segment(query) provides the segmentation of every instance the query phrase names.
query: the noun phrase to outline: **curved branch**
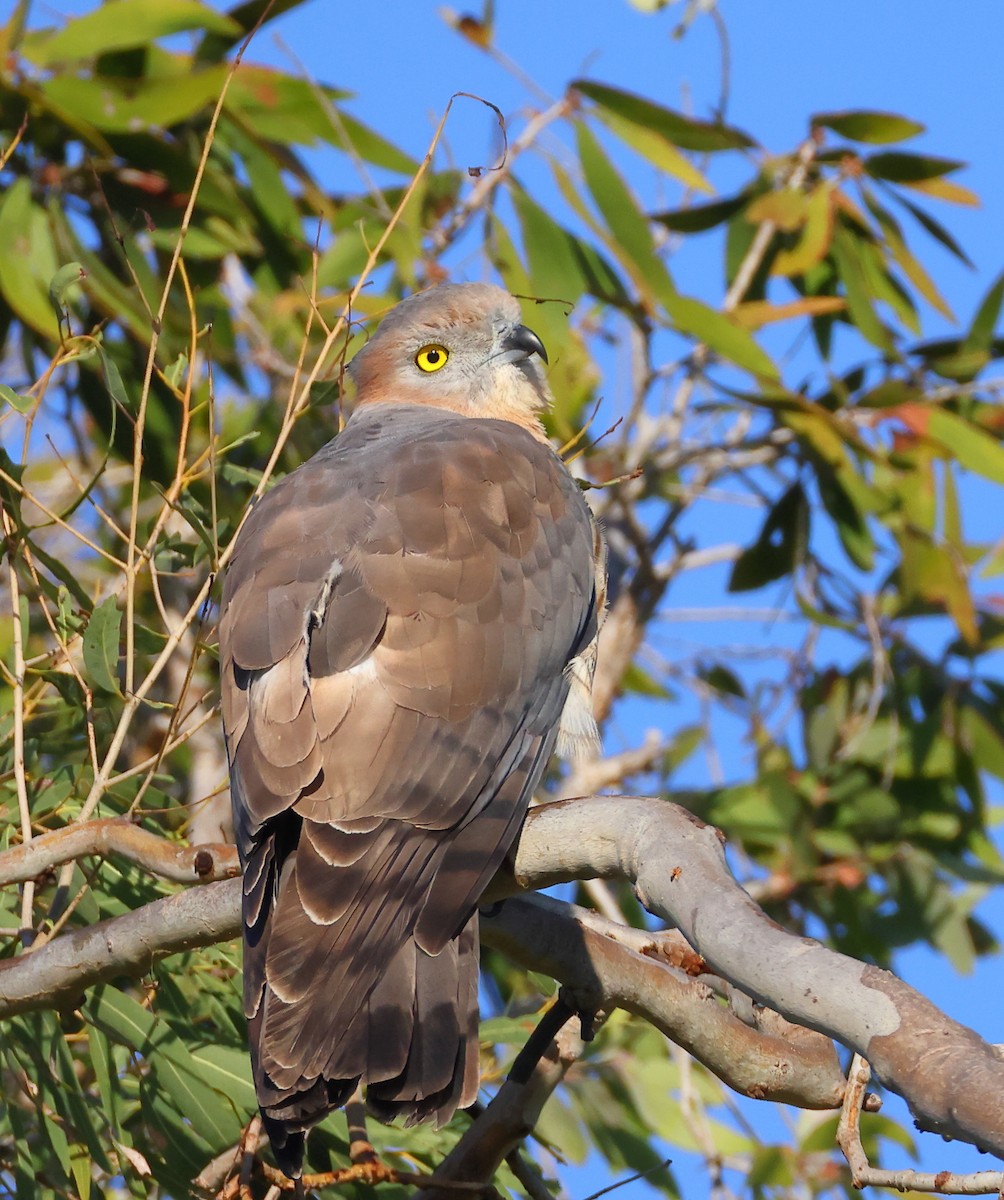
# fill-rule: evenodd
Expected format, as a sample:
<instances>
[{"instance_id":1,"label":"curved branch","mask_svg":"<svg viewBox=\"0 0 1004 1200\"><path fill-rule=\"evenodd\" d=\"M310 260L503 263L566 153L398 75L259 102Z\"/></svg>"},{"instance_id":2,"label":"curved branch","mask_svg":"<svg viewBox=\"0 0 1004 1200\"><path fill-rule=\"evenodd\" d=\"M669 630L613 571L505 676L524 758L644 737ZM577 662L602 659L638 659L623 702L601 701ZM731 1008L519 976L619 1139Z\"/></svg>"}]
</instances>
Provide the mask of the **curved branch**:
<instances>
[{"instance_id":1,"label":"curved branch","mask_svg":"<svg viewBox=\"0 0 1004 1200\"><path fill-rule=\"evenodd\" d=\"M140 828L127 818L108 818L87 821L55 830L0 853L0 885L32 880L59 865L92 855L106 856L113 853L135 863L155 875L181 883L206 882L234 877L240 872L236 848L223 844L190 846L174 842L165 837Z\"/></svg>"},{"instance_id":2,"label":"curved branch","mask_svg":"<svg viewBox=\"0 0 1004 1200\"><path fill-rule=\"evenodd\" d=\"M496 914L481 916L482 940L520 964L562 981L586 1012L619 1007L644 1018L711 1069L721 1079L740 1094L811 1108L839 1108L846 1084L832 1041L820 1035L790 1028L775 1033L752 1029L718 1001L710 988L664 962L630 949L593 929L594 915L543 895L507 900Z\"/></svg>"},{"instance_id":3,"label":"curved branch","mask_svg":"<svg viewBox=\"0 0 1004 1200\"><path fill-rule=\"evenodd\" d=\"M58 937L34 952L0 962L0 1018L29 1010L79 1007L83 991L94 984L148 971L155 961L169 954L209 945L237 936L240 930L241 882L237 878L183 891L128 913Z\"/></svg>"},{"instance_id":4,"label":"curved branch","mask_svg":"<svg viewBox=\"0 0 1004 1200\"><path fill-rule=\"evenodd\" d=\"M864 1056L885 1085L905 1098L919 1126L1004 1157L1004 1055L972 1030L948 1018L926 998L888 972L827 949L813 939L795 936L775 924L734 880L725 861L721 833L675 805L637 797L587 797L531 810L515 857L514 876L520 888L540 888L593 875L632 881L639 900L648 910L676 925L713 968L759 1001L793 1021L835 1039Z\"/></svg>"},{"instance_id":5,"label":"curved branch","mask_svg":"<svg viewBox=\"0 0 1004 1200\"><path fill-rule=\"evenodd\" d=\"M762 1003L795 1022L833 1038L866 1057L885 1084L904 1096L922 1127L966 1141L1004 1157L1004 1060L999 1052L891 974L829 950L813 940L794 936L773 923L733 879L725 861L720 834L676 805L635 797L590 797L544 806L529 813L514 859L512 877L496 879L487 900L590 876L630 880L645 907L676 925L713 969ZM55 939L40 949L0 964L0 1016L28 1009L71 1005L88 985L130 972L142 972L156 957L231 937L239 931L239 881L217 882L155 902L127 915ZM581 944L600 954L592 969L598 981L608 969L601 952L607 950L583 936ZM642 991L646 978L639 967L635 985ZM559 956L553 946L547 952L556 968ZM628 1007L627 983L621 998Z\"/></svg>"}]
</instances>

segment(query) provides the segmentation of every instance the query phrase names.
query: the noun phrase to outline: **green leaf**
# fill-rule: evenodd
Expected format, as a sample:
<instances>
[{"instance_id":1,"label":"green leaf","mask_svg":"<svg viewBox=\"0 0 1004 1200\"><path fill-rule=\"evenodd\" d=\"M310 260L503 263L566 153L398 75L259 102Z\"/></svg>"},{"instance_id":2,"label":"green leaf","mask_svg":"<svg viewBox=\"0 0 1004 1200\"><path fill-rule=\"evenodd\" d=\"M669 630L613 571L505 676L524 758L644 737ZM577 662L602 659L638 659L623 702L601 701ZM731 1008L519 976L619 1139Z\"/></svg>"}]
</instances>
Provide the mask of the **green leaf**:
<instances>
[{"instance_id":1,"label":"green leaf","mask_svg":"<svg viewBox=\"0 0 1004 1200\"><path fill-rule=\"evenodd\" d=\"M734 564L728 586L730 592L753 590L763 586L792 572L804 556L808 543L810 511L804 491L800 483L795 483L784 493L771 510L755 543L741 554Z\"/></svg>"},{"instance_id":2,"label":"green leaf","mask_svg":"<svg viewBox=\"0 0 1004 1200\"><path fill-rule=\"evenodd\" d=\"M867 173L875 178L900 183L908 183L938 178L958 170L965 166L964 162L931 156L908 154L902 152L888 151L869 156L864 161L864 166Z\"/></svg>"},{"instance_id":3,"label":"green leaf","mask_svg":"<svg viewBox=\"0 0 1004 1200\"><path fill-rule=\"evenodd\" d=\"M896 114L869 110L851 110L819 114L811 118L811 124L828 128L840 135L855 141L874 144L887 144L902 141L924 132L924 125Z\"/></svg>"},{"instance_id":4,"label":"green leaf","mask_svg":"<svg viewBox=\"0 0 1004 1200\"><path fill-rule=\"evenodd\" d=\"M969 330L960 348L963 354L970 353L983 354L989 359L994 339L995 330L1004 298L1004 273L1002 273L990 287L979 306Z\"/></svg>"},{"instance_id":5,"label":"green leaf","mask_svg":"<svg viewBox=\"0 0 1004 1200\"><path fill-rule=\"evenodd\" d=\"M675 293L675 288L661 259L657 253L648 222L630 191L585 123L576 122L577 146L587 187L612 236L611 248L624 260L639 286L662 299Z\"/></svg>"},{"instance_id":6,"label":"green leaf","mask_svg":"<svg viewBox=\"0 0 1004 1200\"><path fill-rule=\"evenodd\" d=\"M874 296L869 283L868 273L862 259L857 237L845 229L836 228L832 244L831 253L845 291L849 313L858 330L868 341L890 354L893 350L893 344L888 331L878 316L873 303Z\"/></svg>"},{"instance_id":7,"label":"green leaf","mask_svg":"<svg viewBox=\"0 0 1004 1200\"><path fill-rule=\"evenodd\" d=\"M646 126L637 124L613 112L600 110L599 115L604 124L624 142L663 172L679 180L684 186L701 192L710 193L714 190L705 177L678 148L660 133Z\"/></svg>"},{"instance_id":8,"label":"green leaf","mask_svg":"<svg viewBox=\"0 0 1004 1200\"><path fill-rule=\"evenodd\" d=\"M30 34L23 43L24 55L39 66L75 62L114 51L147 44L163 37L193 29L229 34L240 33L240 28L231 18L196 0L107 0L101 6L81 17L70 21L59 31Z\"/></svg>"},{"instance_id":9,"label":"green leaf","mask_svg":"<svg viewBox=\"0 0 1004 1200\"><path fill-rule=\"evenodd\" d=\"M652 218L673 231L687 234L707 231L727 221L744 207L749 202L749 196L745 191L736 196L702 205L695 205L680 209L661 212L653 214Z\"/></svg>"},{"instance_id":10,"label":"green leaf","mask_svg":"<svg viewBox=\"0 0 1004 1200\"><path fill-rule=\"evenodd\" d=\"M871 570L874 564L875 544L865 518L835 473L820 464L817 473L820 495L826 510L835 523L843 548L853 563L860 569L866 571Z\"/></svg>"},{"instance_id":11,"label":"green leaf","mask_svg":"<svg viewBox=\"0 0 1004 1200\"><path fill-rule=\"evenodd\" d=\"M17 316L29 326L47 338L55 339L59 333L43 278L51 278L58 268L43 212L32 202L32 186L28 177L14 179L0 200L0 247L0 293Z\"/></svg>"},{"instance_id":12,"label":"green leaf","mask_svg":"<svg viewBox=\"0 0 1004 1200\"><path fill-rule=\"evenodd\" d=\"M533 294L543 297L559 298L574 306L586 289L586 284L569 235L520 187L512 187L511 192L518 218L527 260Z\"/></svg>"},{"instance_id":13,"label":"green leaf","mask_svg":"<svg viewBox=\"0 0 1004 1200\"><path fill-rule=\"evenodd\" d=\"M139 130L169 128L210 107L218 96L226 76L226 68L222 66L193 72L183 76L143 82L127 89L119 87L107 80L71 75L55 75L41 86L45 100L65 111L71 111L97 129L109 133L134 134Z\"/></svg>"},{"instance_id":14,"label":"green leaf","mask_svg":"<svg viewBox=\"0 0 1004 1200\"><path fill-rule=\"evenodd\" d=\"M114 596L110 596L94 609L83 636L83 653L84 665L93 684L104 692L121 694L117 677L122 616Z\"/></svg>"},{"instance_id":15,"label":"green leaf","mask_svg":"<svg viewBox=\"0 0 1004 1200\"><path fill-rule=\"evenodd\" d=\"M939 312L949 320L954 322L954 315L942 296L925 268L910 251L907 246L899 225L888 211L878 204L872 195L865 191L865 197L868 207L880 225L887 244L895 260L909 280L925 299Z\"/></svg>"},{"instance_id":16,"label":"green leaf","mask_svg":"<svg viewBox=\"0 0 1004 1200\"><path fill-rule=\"evenodd\" d=\"M823 183L809 196L805 208L805 218L801 233L794 245L780 249L774 256L769 267L772 274L788 276L801 275L825 258L830 248L834 227L833 190L830 185Z\"/></svg>"},{"instance_id":17,"label":"green leaf","mask_svg":"<svg viewBox=\"0 0 1004 1200\"><path fill-rule=\"evenodd\" d=\"M11 388L4 384L0 384L0 397L16 411L22 413L26 413L30 411L35 402L33 398L29 396L23 396L17 393Z\"/></svg>"},{"instance_id":18,"label":"green leaf","mask_svg":"<svg viewBox=\"0 0 1004 1200\"><path fill-rule=\"evenodd\" d=\"M80 262L70 262L61 267L53 276L50 281L48 291L50 302L58 320L62 320L65 315L65 303L68 292L86 276L87 272Z\"/></svg>"},{"instance_id":19,"label":"green leaf","mask_svg":"<svg viewBox=\"0 0 1004 1200\"><path fill-rule=\"evenodd\" d=\"M722 124L699 121L659 105L639 95L585 79L576 79L569 86L586 96L608 112L636 126L649 129L681 149L703 152L712 152L753 148L755 142L741 131Z\"/></svg>"},{"instance_id":20,"label":"green leaf","mask_svg":"<svg viewBox=\"0 0 1004 1200\"><path fill-rule=\"evenodd\" d=\"M677 328L707 345L709 349L761 379L774 381L779 378L778 369L769 356L757 343L749 332L732 316L722 313L698 300L677 295L663 297L664 308Z\"/></svg>"},{"instance_id":21,"label":"green leaf","mask_svg":"<svg viewBox=\"0 0 1004 1200\"><path fill-rule=\"evenodd\" d=\"M701 668L696 672L696 676L717 692L739 699L746 699L746 693L741 681L733 671L721 663L717 663L708 668Z\"/></svg>"},{"instance_id":22,"label":"green leaf","mask_svg":"<svg viewBox=\"0 0 1004 1200\"><path fill-rule=\"evenodd\" d=\"M972 268L973 264L952 234L939 222L903 195L897 192L894 197L904 206L927 233L960 261Z\"/></svg>"}]
</instances>

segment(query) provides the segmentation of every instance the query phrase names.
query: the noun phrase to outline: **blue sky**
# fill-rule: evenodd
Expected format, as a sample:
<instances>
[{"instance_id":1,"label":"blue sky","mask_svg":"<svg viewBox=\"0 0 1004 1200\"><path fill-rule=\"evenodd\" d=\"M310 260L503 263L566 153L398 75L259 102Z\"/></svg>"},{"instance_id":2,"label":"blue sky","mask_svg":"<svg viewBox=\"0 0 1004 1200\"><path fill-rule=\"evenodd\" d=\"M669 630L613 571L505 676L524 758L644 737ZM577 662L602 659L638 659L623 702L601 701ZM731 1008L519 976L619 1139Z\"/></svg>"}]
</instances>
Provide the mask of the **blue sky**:
<instances>
[{"instance_id":1,"label":"blue sky","mask_svg":"<svg viewBox=\"0 0 1004 1200\"><path fill-rule=\"evenodd\" d=\"M956 7L928 0L721 0L731 53L729 119L780 153L790 149L806 134L809 113L849 108L874 108L903 113L924 123L928 131L911 147L966 160L971 166L954 177L983 197L980 209L951 208L939 211L977 265L969 272L946 254L921 246L949 303L964 322L1004 263L1004 131L1001 95L1001 48L1004 44L1004 6L997 0L972 0ZM451 32L428 0L374 0L360 5L317 0L273 23L249 55L289 67L295 57L316 78L357 93L349 110L420 158L452 92L473 91L498 105L519 130L521 112L547 101L528 92L512 75ZM700 17L681 41L670 37L684 10L681 3L648 17L621 0L497 0L497 43L549 95L558 96L571 78L583 74L645 93L669 105L707 116L720 88L720 46L709 19ZM1004 968L999 957L982 962L971 977L960 980L942 959L922 950L900 955L899 972L957 1018L993 1041L1004 1041L998 999L1004 991ZM490 162L494 154L494 121L480 105L458 104L446 134L448 151L461 166ZM716 302L722 291L718 253L697 244L673 265L680 289ZM959 1150L928 1136L922 1139L926 1169L979 1169L987 1164L967 1148ZM344 159L332 154L317 158L332 190L355 185ZM35 8L34 21L91 9L89 0ZM999 537L999 502L980 508L978 532ZM607 1181L577 1171L566 1179L577 1199ZM998 896L984 904L980 915L1004 932L1004 900ZM702 1177L685 1167L680 1175L689 1195L704 1194ZM702 580L708 596L720 595L722 577L711 572ZM934 336L947 330L940 317L925 313L926 331ZM639 1183L620 1192L624 1200L652 1193ZM728 168L711 179L725 189L730 182ZM667 208L679 197L671 185L666 194ZM763 1106L749 1114L763 1126ZM758 636L782 635L766 627Z\"/></svg>"}]
</instances>

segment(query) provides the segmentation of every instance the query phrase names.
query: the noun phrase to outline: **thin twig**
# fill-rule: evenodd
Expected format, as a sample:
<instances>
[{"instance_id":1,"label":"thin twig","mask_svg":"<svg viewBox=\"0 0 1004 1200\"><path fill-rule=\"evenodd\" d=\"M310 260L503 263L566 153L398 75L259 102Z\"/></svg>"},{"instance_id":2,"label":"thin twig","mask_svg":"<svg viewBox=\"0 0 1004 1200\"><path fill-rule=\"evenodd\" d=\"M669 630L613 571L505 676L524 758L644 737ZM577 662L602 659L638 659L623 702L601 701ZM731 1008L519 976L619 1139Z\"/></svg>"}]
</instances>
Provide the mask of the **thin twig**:
<instances>
[{"instance_id":1,"label":"thin twig","mask_svg":"<svg viewBox=\"0 0 1004 1200\"><path fill-rule=\"evenodd\" d=\"M8 566L8 587L10 596L13 668L13 766L21 829L22 843L31 843L33 835L26 774L24 732L25 722L24 690L25 674L24 647L24 631L21 618L20 589L15 559L17 543L16 528L5 507L0 504L0 509ZM21 936L23 945L28 948L34 939L33 909L35 889L34 879L24 879L21 901Z\"/></svg>"},{"instance_id":2,"label":"thin twig","mask_svg":"<svg viewBox=\"0 0 1004 1200\"><path fill-rule=\"evenodd\" d=\"M836 1137L837 1142L850 1168L852 1185L859 1190L867 1186L886 1187L901 1192L910 1191L952 1195L1000 1194L1004 1188L1004 1171L986 1171L960 1175L946 1170L935 1173L917 1172L909 1169L894 1171L871 1166L861 1142L860 1131L860 1118L871 1073L869 1063L857 1052L853 1057Z\"/></svg>"}]
</instances>

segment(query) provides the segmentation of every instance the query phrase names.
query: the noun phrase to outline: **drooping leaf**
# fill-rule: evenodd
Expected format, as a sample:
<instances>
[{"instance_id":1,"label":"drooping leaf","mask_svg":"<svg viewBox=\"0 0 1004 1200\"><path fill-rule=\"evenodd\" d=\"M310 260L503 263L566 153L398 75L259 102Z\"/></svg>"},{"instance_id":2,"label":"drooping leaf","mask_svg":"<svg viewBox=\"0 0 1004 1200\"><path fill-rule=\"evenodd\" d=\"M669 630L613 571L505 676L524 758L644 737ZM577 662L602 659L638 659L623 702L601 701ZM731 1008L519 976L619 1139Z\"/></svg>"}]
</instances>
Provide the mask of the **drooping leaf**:
<instances>
[{"instance_id":1,"label":"drooping leaf","mask_svg":"<svg viewBox=\"0 0 1004 1200\"><path fill-rule=\"evenodd\" d=\"M893 352L893 343L887 329L878 316L874 304L875 296L869 281L857 239L846 230L837 228L832 243L832 255L844 287L849 312L855 326L866 339L886 352Z\"/></svg>"},{"instance_id":2,"label":"drooping leaf","mask_svg":"<svg viewBox=\"0 0 1004 1200\"><path fill-rule=\"evenodd\" d=\"M956 239L943 225L905 197L901 191L895 194L896 200L906 208L927 233L959 260L969 267L973 267L973 263L965 253Z\"/></svg>"},{"instance_id":3,"label":"drooping leaf","mask_svg":"<svg viewBox=\"0 0 1004 1200\"><path fill-rule=\"evenodd\" d=\"M614 112L601 109L599 115L604 124L618 137L663 172L681 182L685 187L706 193L712 193L714 189L702 173L669 139L649 126L636 123Z\"/></svg>"},{"instance_id":4,"label":"drooping leaf","mask_svg":"<svg viewBox=\"0 0 1004 1200\"><path fill-rule=\"evenodd\" d=\"M110 596L93 610L83 636L83 652L84 664L92 683L103 692L119 693L118 668L122 616L114 596Z\"/></svg>"},{"instance_id":5,"label":"drooping leaf","mask_svg":"<svg viewBox=\"0 0 1004 1200\"><path fill-rule=\"evenodd\" d=\"M728 586L730 592L748 591L761 587L792 572L804 555L807 548L810 512L805 493L800 483L794 483L780 498L771 509L754 544L743 552L733 565Z\"/></svg>"},{"instance_id":6,"label":"drooping leaf","mask_svg":"<svg viewBox=\"0 0 1004 1200\"><path fill-rule=\"evenodd\" d=\"M611 249L619 253L638 284L652 296L662 299L676 291L661 258L657 253L647 219L622 178L584 122L576 122L577 148L588 189L612 236Z\"/></svg>"}]
</instances>

